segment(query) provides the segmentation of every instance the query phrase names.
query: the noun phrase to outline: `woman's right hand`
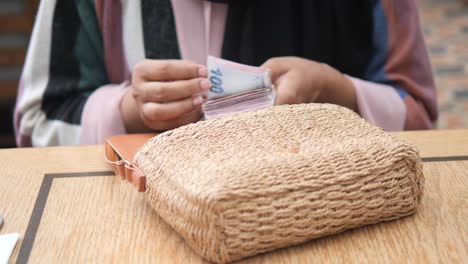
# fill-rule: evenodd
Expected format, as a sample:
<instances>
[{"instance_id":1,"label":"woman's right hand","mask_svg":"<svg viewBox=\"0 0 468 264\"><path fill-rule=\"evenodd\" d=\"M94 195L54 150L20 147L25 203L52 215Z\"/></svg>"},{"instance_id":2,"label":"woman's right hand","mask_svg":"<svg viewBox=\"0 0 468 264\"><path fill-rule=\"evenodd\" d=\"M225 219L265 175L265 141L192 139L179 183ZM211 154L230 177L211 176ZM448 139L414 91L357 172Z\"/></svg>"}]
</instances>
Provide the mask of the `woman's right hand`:
<instances>
[{"instance_id":1,"label":"woman's right hand","mask_svg":"<svg viewBox=\"0 0 468 264\"><path fill-rule=\"evenodd\" d=\"M201 106L205 99L200 95L209 90L210 84L207 78L207 67L192 62L179 60L144 60L136 65L133 70L131 88L125 94L121 104L121 111L126 128L128 133L143 132L152 130L159 131L163 131L173 129L191 123L199 121L201 117Z\"/></svg>"}]
</instances>

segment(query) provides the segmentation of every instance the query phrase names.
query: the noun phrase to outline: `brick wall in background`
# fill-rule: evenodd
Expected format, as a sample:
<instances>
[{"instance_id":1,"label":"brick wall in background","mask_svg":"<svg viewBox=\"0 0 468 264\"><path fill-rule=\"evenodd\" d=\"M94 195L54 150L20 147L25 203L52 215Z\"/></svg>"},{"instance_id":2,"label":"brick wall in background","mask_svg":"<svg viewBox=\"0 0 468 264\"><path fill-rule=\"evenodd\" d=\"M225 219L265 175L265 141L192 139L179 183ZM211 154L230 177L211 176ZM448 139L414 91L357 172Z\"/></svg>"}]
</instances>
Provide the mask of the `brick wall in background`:
<instances>
[{"instance_id":1,"label":"brick wall in background","mask_svg":"<svg viewBox=\"0 0 468 264\"><path fill-rule=\"evenodd\" d=\"M422 22L427 45L429 49L435 77L437 88L438 101L440 116L438 124L438 128L442 129L449 128L468 128L468 1L464 0L420 0Z\"/></svg>"},{"instance_id":2,"label":"brick wall in background","mask_svg":"<svg viewBox=\"0 0 468 264\"><path fill-rule=\"evenodd\" d=\"M25 56L30 33L34 22L34 16L39 0L0 0L0 147L15 147L13 132L12 117L18 82Z\"/></svg>"}]
</instances>

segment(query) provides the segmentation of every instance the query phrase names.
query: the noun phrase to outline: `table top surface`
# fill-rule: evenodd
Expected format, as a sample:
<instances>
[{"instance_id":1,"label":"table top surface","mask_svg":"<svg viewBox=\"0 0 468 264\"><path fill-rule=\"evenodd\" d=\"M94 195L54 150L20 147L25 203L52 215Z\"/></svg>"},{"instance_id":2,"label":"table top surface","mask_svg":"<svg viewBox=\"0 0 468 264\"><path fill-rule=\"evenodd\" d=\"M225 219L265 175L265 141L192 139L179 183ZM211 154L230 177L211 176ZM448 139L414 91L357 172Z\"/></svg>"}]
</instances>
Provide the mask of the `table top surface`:
<instances>
[{"instance_id":1,"label":"table top surface","mask_svg":"<svg viewBox=\"0 0 468 264\"><path fill-rule=\"evenodd\" d=\"M192 251L179 235L174 231L146 204L144 194L136 192L132 186L116 177L104 160L104 146L10 149L0 150L0 213L5 218L0 234L19 232L20 238L10 261L19 263L32 262L104 262L205 263L202 259ZM468 130L439 130L394 133L418 146L424 162L424 173L426 178L425 191L421 206L414 215L397 220L354 229L343 233L311 241L302 245L287 248L243 260L241 263L308 263L313 262L404 263L408 262L439 263L460 263L468 261Z\"/></svg>"}]
</instances>

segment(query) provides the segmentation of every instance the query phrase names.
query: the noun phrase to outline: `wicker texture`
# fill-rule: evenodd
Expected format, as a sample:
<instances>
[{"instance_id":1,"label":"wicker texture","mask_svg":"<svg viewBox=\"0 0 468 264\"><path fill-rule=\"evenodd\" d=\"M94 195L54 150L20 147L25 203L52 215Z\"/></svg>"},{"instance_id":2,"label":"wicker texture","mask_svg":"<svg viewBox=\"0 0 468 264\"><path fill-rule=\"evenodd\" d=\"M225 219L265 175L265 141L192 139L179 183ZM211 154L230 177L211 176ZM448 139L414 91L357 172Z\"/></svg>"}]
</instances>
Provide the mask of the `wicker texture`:
<instances>
[{"instance_id":1,"label":"wicker texture","mask_svg":"<svg viewBox=\"0 0 468 264\"><path fill-rule=\"evenodd\" d=\"M422 162L415 147L367 123L352 111L341 107L325 104L310 104L306 105L282 106L197 123L164 133L150 140L136 155L134 162L147 176L147 200L157 213L179 233L198 254L213 262L224 263L343 231L355 227L399 218L413 213L422 196L423 186Z\"/></svg>"}]
</instances>

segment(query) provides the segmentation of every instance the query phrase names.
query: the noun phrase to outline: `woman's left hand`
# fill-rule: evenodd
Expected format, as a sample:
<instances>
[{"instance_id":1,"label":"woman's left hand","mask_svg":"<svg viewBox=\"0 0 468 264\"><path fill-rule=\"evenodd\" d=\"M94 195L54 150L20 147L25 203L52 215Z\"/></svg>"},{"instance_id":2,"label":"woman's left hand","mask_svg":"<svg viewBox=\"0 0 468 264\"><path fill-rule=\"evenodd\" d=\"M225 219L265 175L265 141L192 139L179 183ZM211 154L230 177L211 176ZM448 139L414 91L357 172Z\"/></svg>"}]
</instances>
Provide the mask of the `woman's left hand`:
<instances>
[{"instance_id":1,"label":"woman's left hand","mask_svg":"<svg viewBox=\"0 0 468 264\"><path fill-rule=\"evenodd\" d=\"M344 106L356 111L357 108L356 103L355 89L351 81L343 74L328 65L310 60L297 57L278 57L270 59L263 64L262 67L269 68L272 72L272 81L276 88L276 99L275 104L294 104L318 102L319 103L331 103Z\"/></svg>"}]
</instances>

